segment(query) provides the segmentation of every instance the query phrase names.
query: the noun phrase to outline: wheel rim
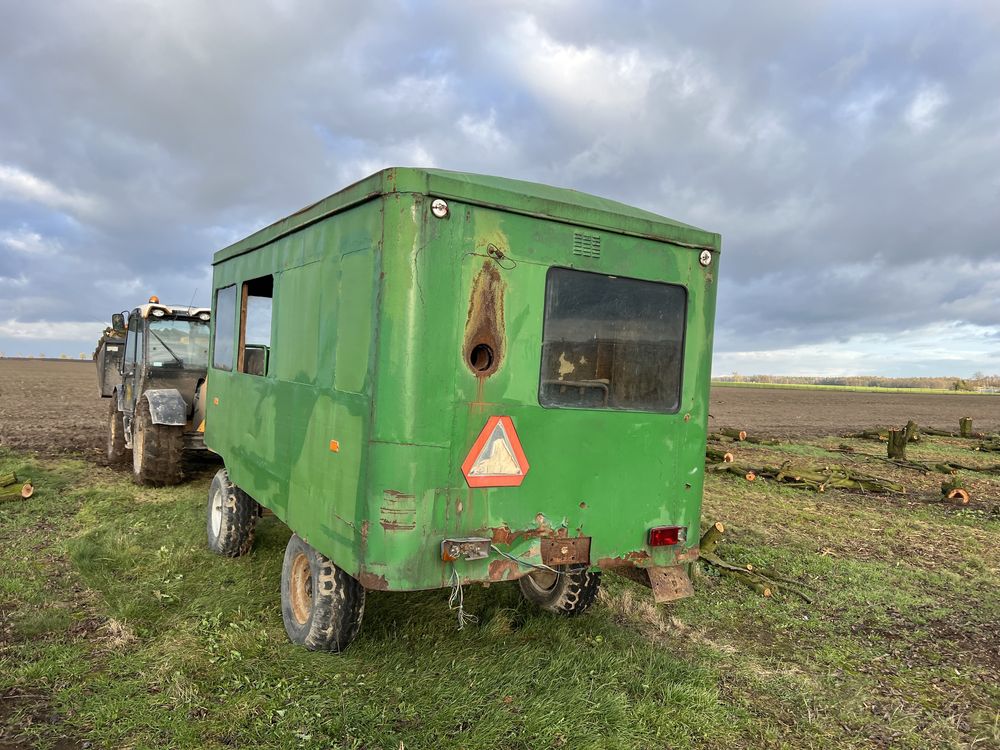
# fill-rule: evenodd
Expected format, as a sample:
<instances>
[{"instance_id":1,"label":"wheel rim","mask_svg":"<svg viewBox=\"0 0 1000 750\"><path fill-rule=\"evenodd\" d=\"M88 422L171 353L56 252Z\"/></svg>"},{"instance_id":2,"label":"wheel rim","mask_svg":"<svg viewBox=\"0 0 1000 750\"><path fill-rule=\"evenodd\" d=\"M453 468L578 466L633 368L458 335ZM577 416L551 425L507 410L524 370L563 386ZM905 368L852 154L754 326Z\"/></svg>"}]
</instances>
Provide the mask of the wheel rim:
<instances>
[{"instance_id":1,"label":"wheel rim","mask_svg":"<svg viewBox=\"0 0 1000 750\"><path fill-rule=\"evenodd\" d=\"M212 496L210 511L211 528L214 536L218 537L220 533L221 529L223 514L223 504L224 500L221 490L216 490Z\"/></svg>"},{"instance_id":2,"label":"wheel rim","mask_svg":"<svg viewBox=\"0 0 1000 750\"><path fill-rule=\"evenodd\" d=\"M313 595L313 582L309 561L305 554L300 552L296 556L292 563L289 585L291 610L294 618L301 625L305 624L309 619L312 609Z\"/></svg>"},{"instance_id":3,"label":"wheel rim","mask_svg":"<svg viewBox=\"0 0 1000 750\"><path fill-rule=\"evenodd\" d=\"M527 577L532 586L540 591L549 592L556 586L559 577L556 573L543 570L536 570Z\"/></svg>"}]
</instances>

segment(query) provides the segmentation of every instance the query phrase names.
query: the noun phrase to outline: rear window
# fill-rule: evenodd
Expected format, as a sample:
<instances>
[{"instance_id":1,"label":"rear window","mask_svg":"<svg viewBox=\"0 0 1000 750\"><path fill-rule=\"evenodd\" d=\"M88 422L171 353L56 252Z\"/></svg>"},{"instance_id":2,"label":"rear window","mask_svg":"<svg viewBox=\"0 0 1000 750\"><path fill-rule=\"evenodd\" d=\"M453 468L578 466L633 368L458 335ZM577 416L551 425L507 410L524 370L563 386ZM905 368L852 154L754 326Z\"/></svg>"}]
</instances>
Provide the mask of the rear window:
<instances>
[{"instance_id":1,"label":"rear window","mask_svg":"<svg viewBox=\"0 0 1000 750\"><path fill-rule=\"evenodd\" d=\"M684 327L686 316L686 289L681 286L552 267L547 274L539 402L546 407L625 410L669 413L678 411L680 405Z\"/></svg>"}]
</instances>

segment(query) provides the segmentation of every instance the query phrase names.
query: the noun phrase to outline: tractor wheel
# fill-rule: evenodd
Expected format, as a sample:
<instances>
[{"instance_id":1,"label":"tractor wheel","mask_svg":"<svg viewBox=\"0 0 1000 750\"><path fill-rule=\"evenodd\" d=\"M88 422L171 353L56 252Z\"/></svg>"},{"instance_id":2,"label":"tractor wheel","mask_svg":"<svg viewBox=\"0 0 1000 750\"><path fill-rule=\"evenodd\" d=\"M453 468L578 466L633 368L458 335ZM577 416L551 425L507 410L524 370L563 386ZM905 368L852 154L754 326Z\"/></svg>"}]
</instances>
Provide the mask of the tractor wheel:
<instances>
[{"instance_id":1,"label":"tractor wheel","mask_svg":"<svg viewBox=\"0 0 1000 750\"><path fill-rule=\"evenodd\" d=\"M152 422L148 401L144 396L137 404L133 419L133 437L132 444L134 481L139 485L161 486L178 484L182 479L183 425L159 425Z\"/></svg>"},{"instance_id":2,"label":"tractor wheel","mask_svg":"<svg viewBox=\"0 0 1000 750\"><path fill-rule=\"evenodd\" d=\"M227 470L223 468L218 471L212 481L208 496L208 509L207 532L209 549L219 555L231 557L241 556L250 551L254 540L256 522L259 514L259 505L248 495L230 481Z\"/></svg>"},{"instance_id":3,"label":"tractor wheel","mask_svg":"<svg viewBox=\"0 0 1000 750\"><path fill-rule=\"evenodd\" d=\"M282 568L281 587L282 615L286 631L290 640L311 650L341 652L349 646L360 630L365 600L365 589L360 583L300 538L297 534L293 534L287 545Z\"/></svg>"},{"instance_id":4,"label":"tractor wheel","mask_svg":"<svg viewBox=\"0 0 1000 750\"><path fill-rule=\"evenodd\" d=\"M596 601L602 573L585 570L573 572L566 566L560 566L558 574L542 570L536 571L519 579L518 583L524 597L545 610L568 616L580 614Z\"/></svg>"},{"instance_id":5,"label":"tractor wheel","mask_svg":"<svg viewBox=\"0 0 1000 750\"><path fill-rule=\"evenodd\" d=\"M109 404L109 411L107 433L107 459L110 466L117 467L125 465L130 457L130 449L126 446L124 426L122 413L117 408L117 397L112 397Z\"/></svg>"}]
</instances>

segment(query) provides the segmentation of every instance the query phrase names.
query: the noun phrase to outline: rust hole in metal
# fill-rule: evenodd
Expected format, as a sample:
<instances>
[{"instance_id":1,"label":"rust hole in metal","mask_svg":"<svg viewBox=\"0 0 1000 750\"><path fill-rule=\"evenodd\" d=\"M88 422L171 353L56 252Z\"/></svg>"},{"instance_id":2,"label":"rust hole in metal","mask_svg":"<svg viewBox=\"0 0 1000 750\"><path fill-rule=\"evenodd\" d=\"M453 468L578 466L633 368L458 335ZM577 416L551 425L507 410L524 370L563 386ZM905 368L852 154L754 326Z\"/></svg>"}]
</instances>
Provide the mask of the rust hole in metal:
<instances>
[{"instance_id":1,"label":"rust hole in metal","mask_svg":"<svg viewBox=\"0 0 1000 750\"><path fill-rule=\"evenodd\" d=\"M470 365L474 371L480 372L484 372L488 370L492 367L494 356L492 348L486 344L477 344L472 350L469 357Z\"/></svg>"},{"instance_id":2,"label":"rust hole in metal","mask_svg":"<svg viewBox=\"0 0 1000 750\"><path fill-rule=\"evenodd\" d=\"M504 354L504 283L495 265L490 261L486 261L474 280L470 298L467 322L464 339L463 351L467 365L474 374L481 378L490 376L500 367Z\"/></svg>"}]
</instances>

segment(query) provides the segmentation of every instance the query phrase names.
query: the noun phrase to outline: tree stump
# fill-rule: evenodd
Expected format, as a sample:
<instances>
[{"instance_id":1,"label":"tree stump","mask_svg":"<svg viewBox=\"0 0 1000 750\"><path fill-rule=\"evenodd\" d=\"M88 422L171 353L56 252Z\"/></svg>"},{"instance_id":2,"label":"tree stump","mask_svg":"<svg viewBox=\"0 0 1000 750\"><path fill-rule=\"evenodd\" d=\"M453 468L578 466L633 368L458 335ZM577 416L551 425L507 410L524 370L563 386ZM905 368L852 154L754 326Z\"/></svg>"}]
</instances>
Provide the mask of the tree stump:
<instances>
[{"instance_id":1,"label":"tree stump","mask_svg":"<svg viewBox=\"0 0 1000 750\"><path fill-rule=\"evenodd\" d=\"M951 479L942 483L941 488L941 492L947 501L959 505L967 505L970 500L970 494L961 481L957 479Z\"/></svg>"},{"instance_id":2,"label":"tree stump","mask_svg":"<svg viewBox=\"0 0 1000 750\"><path fill-rule=\"evenodd\" d=\"M920 437L919 428L916 422L912 420L909 420L905 427L906 438L907 442L918 442Z\"/></svg>"},{"instance_id":3,"label":"tree stump","mask_svg":"<svg viewBox=\"0 0 1000 750\"><path fill-rule=\"evenodd\" d=\"M906 460L906 454L907 434L906 430L893 430L891 428L888 432L888 441L887 446L888 458L895 459Z\"/></svg>"},{"instance_id":4,"label":"tree stump","mask_svg":"<svg viewBox=\"0 0 1000 750\"><path fill-rule=\"evenodd\" d=\"M959 422L959 433L961 438L972 438L972 417L962 417Z\"/></svg>"}]
</instances>

